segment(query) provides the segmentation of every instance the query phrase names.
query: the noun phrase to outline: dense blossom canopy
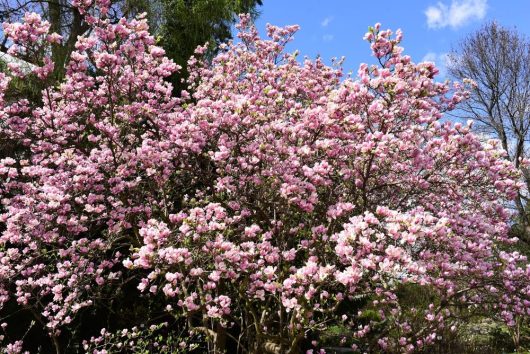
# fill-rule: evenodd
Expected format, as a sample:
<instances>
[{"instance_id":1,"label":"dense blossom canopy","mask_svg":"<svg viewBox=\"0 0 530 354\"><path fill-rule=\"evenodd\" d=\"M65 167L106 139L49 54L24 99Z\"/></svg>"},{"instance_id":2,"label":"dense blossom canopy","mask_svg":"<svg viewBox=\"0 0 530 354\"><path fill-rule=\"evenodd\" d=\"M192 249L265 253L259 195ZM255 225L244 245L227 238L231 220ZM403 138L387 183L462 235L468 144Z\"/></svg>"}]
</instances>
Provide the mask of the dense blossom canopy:
<instances>
[{"instance_id":1,"label":"dense blossom canopy","mask_svg":"<svg viewBox=\"0 0 530 354\"><path fill-rule=\"evenodd\" d=\"M347 344L364 351L413 352L435 342L439 334L457 323L453 312L460 306L475 306L497 313L509 324L530 311L527 258L509 250L507 203L520 189L518 173L504 157L496 141L482 142L467 126L442 120L442 115L467 97L463 86L437 82L434 63L414 64L399 46L402 34L374 27L366 35L378 65L361 64L357 77L345 77L340 66L327 67L321 60L303 60L283 51L298 27L267 27L269 39L260 39L248 16L241 16L239 40L224 47L211 63L201 60L202 47L190 61L190 93L175 99L165 78L178 69L153 42L144 19L111 23L105 19L105 2L99 1L97 12L90 1L78 1L94 29L79 39L61 86L45 88L40 107L24 100L0 103L0 137L17 146L12 155L0 160L2 211L0 218L0 318L22 309L36 315L59 353L82 313L124 290L124 284L135 283L129 298L153 298L166 313L144 319L147 325L158 325L172 317L189 338L201 335L218 351L230 340L250 352L298 353L304 339L335 323L353 330ZM12 52L39 50L62 38L48 33L49 25L36 14L28 14L23 24L5 24L5 31L13 40ZM84 343L85 350L103 353L136 344L123 338L132 330L120 327L119 335L98 327ZM404 308L398 292L405 286L418 286L436 295L436 300L424 307ZM10 322L6 316L4 345L9 353L24 351L27 343L9 336ZM53 69L53 62L46 60L33 71L44 80ZM9 77L1 75L1 92L7 91ZM24 75L13 67L12 75Z\"/></svg>"}]
</instances>

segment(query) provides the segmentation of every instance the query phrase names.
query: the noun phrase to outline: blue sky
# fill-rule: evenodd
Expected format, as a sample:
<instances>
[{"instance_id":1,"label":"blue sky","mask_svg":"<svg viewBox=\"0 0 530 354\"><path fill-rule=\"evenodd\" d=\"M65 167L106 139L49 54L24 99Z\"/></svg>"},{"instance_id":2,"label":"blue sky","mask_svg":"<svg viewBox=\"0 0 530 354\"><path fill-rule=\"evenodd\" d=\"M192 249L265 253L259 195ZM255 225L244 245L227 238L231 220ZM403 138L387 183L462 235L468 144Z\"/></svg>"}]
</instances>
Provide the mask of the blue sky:
<instances>
[{"instance_id":1,"label":"blue sky","mask_svg":"<svg viewBox=\"0 0 530 354\"><path fill-rule=\"evenodd\" d=\"M405 53L411 55L414 61L428 60L436 62L443 72L444 56L467 34L477 29L487 21L495 20L502 25L516 29L530 37L530 0L411 0L393 1L389 0L369 1L341 0L264 0L264 5L260 8L261 14L257 21L258 28L263 34L266 22L276 25L300 24L301 28L288 50L300 50L301 54L313 57L320 54L329 64L329 58L346 56L345 69L356 72L359 63L371 61L369 48L362 38L368 27L379 21L383 28L402 29L404 33L404 40L402 44L405 48Z\"/></svg>"}]
</instances>

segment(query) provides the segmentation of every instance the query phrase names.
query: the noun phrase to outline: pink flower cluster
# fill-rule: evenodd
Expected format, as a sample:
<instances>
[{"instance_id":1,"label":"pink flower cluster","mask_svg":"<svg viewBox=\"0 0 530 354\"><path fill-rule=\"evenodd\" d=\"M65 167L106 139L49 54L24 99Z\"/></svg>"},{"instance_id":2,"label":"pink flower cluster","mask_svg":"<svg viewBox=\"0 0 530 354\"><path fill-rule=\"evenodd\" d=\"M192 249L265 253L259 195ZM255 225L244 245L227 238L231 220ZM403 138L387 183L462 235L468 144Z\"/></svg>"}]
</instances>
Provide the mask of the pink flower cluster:
<instances>
[{"instance_id":1,"label":"pink flower cluster","mask_svg":"<svg viewBox=\"0 0 530 354\"><path fill-rule=\"evenodd\" d=\"M6 37L10 38L13 43L8 50L9 54L20 57L31 62L32 64L21 62L12 62L7 65L14 76L23 77L30 72L35 73L39 79L44 80L54 71L54 64L48 55L41 58L41 53L51 44L56 44L62 42L62 37L56 33L49 33L50 26L49 22L42 20L40 15L35 13L25 13L22 23L3 23L3 29Z\"/></svg>"},{"instance_id":2,"label":"pink flower cluster","mask_svg":"<svg viewBox=\"0 0 530 354\"><path fill-rule=\"evenodd\" d=\"M163 79L178 69L150 37L145 19L110 23L101 11L93 18L91 35L79 39L63 84L43 91L43 106L34 107L28 101L1 102L0 136L23 150L0 161L2 204L0 246L0 309L10 303L38 314L55 340L68 333L81 308L91 307L118 291L126 276L136 280L138 291L127 297L151 297L167 304L167 315L187 319L184 325L189 333L204 332L214 341L227 327L242 333L242 345L258 352L272 340L284 352L295 352L308 331L318 332L333 322L350 326L361 348L375 343L381 351L412 352L436 341L437 332L453 325L451 310L472 303L499 313L510 325L517 316L529 316L530 272L525 256L500 250L512 241L507 237L509 213L503 206L520 188L518 171L504 158L496 140L484 143L465 126L440 121L444 112L452 109L468 95L462 88L433 80L438 71L432 63L415 64L399 47L402 34L373 28L366 36L380 65L361 65L356 78L344 77L340 67L328 67L320 60L301 60L283 50L298 28L268 26L269 39L260 39L248 16L241 16L239 41L225 45L211 63L198 57L190 59L190 92L177 99L171 96L171 86ZM401 306L397 289L404 284L415 284L436 292L442 304L412 310L425 312L427 326L416 329ZM363 312L343 312L341 305L366 297L368 305L398 336L381 335L363 320ZM47 35L48 24L29 14L25 24L4 26L15 41L30 42ZM2 76L2 94L9 78ZM92 2L79 1L79 6L92 6Z\"/></svg>"}]
</instances>

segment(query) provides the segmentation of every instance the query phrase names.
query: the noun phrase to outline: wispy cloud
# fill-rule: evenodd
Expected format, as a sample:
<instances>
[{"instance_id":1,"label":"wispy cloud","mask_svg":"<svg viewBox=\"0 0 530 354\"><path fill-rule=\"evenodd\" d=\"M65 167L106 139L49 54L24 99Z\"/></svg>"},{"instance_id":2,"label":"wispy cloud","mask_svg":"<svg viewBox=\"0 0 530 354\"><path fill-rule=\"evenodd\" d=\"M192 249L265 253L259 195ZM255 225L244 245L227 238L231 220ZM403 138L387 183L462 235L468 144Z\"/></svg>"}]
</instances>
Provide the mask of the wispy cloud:
<instances>
[{"instance_id":1,"label":"wispy cloud","mask_svg":"<svg viewBox=\"0 0 530 354\"><path fill-rule=\"evenodd\" d=\"M321 26L323 27L327 27L333 20L334 18L331 16L329 16L325 18L321 21Z\"/></svg>"},{"instance_id":2,"label":"wispy cloud","mask_svg":"<svg viewBox=\"0 0 530 354\"><path fill-rule=\"evenodd\" d=\"M422 62L434 62L436 66L439 70L439 77L444 78L447 74L447 67L449 63L449 54L447 53L441 53L429 52L422 58Z\"/></svg>"},{"instance_id":3,"label":"wispy cloud","mask_svg":"<svg viewBox=\"0 0 530 354\"><path fill-rule=\"evenodd\" d=\"M487 0L451 0L450 4L439 2L435 5L431 5L424 11L427 19L427 24L429 28L437 29L446 27L450 27L454 29L461 27L474 20L479 20L485 17L487 9Z\"/></svg>"},{"instance_id":4,"label":"wispy cloud","mask_svg":"<svg viewBox=\"0 0 530 354\"><path fill-rule=\"evenodd\" d=\"M322 36L322 40L326 42L329 42L333 40L334 39L334 35L330 34L326 34Z\"/></svg>"}]
</instances>

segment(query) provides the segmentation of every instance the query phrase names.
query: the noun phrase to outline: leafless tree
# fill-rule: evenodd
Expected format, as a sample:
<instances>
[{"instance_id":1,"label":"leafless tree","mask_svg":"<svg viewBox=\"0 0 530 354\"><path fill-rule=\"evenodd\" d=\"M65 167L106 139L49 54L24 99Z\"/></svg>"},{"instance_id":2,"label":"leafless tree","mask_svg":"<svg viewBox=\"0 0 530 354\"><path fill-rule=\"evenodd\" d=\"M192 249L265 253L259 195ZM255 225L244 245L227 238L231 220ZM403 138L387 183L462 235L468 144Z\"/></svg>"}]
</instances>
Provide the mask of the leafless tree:
<instances>
[{"instance_id":1,"label":"leafless tree","mask_svg":"<svg viewBox=\"0 0 530 354\"><path fill-rule=\"evenodd\" d=\"M513 162L521 171L528 190L530 190L530 170L521 164L521 159L530 157L530 40L515 29L508 29L492 21L462 40L449 57L448 73L458 80L467 78L472 80L477 84L471 93L471 98L463 104L458 114L461 118L472 119L476 122L475 127L481 132L500 140L509 160ZM530 243L530 206L527 195L523 192L516 197L515 204L519 216L517 226L518 236L525 241Z\"/></svg>"}]
</instances>

